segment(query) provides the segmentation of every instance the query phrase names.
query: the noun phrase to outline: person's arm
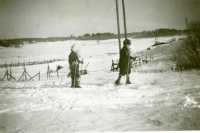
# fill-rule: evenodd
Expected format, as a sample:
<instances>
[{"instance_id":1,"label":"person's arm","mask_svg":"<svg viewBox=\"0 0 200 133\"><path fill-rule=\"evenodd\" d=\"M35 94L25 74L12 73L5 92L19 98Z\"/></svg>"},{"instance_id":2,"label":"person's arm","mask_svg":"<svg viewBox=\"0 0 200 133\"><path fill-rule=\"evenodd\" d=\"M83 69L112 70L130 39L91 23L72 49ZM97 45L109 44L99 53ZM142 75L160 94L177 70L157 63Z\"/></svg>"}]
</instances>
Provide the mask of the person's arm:
<instances>
[{"instance_id":1,"label":"person's arm","mask_svg":"<svg viewBox=\"0 0 200 133\"><path fill-rule=\"evenodd\" d=\"M120 50L120 60L124 60L125 54L124 50Z\"/></svg>"},{"instance_id":2,"label":"person's arm","mask_svg":"<svg viewBox=\"0 0 200 133\"><path fill-rule=\"evenodd\" d=\"M68 61L70 65L72 65L73 59L71 53L68 57Z\"/></svg>"},{"instance_id":3,"label":"person's arm","mask_svg":"<svg viewBox=\"0 0 200 133\"><path fill-rule=\"evenodd\" d=\"M134 56L130 56L130 59L135 60L136 60L137 56L133 57Z\"/></svg>"},{"instance_id":4,"label":"person's arm","mask_svg":"<svg viewBox=\"0 0 200 133\"><path fill-rule=\"evenodd\" d=\"M78 53L76 53L75 60L79 63L83 64L84 63L83 60L79 60Z\"/></svg>"},{"instance_id":5,"label":"person's arm","mask_svg":"<svg viewBox=\"0 0 200 133\"><path fill-rule=\"evenodd\" d=\"M68 56L68 63L71 64L70 60L70 56Z\"/></svg>"},{"instance_id":6,"label":"person's arm","mask_svg":"<svg viewBox=\"0 0 200 133\"><path fill-rule=\"evenodd\" d=\"M78 60L78 64L79 63L83 64L84 63L83 60Z\"/></svg>"},{"instance_id":7,"label":"person's arm","mask_svg":"<svg viewBox=\"0 0 200 133\"><path fill-rule=\"evenodd\" d=\"M125 54L126 54L124 50L121 49L120 52L120 56L119 63L118 64L120 68L123 64L125 60L124 57L125 59Z\"/></svg>"}]
</instances>

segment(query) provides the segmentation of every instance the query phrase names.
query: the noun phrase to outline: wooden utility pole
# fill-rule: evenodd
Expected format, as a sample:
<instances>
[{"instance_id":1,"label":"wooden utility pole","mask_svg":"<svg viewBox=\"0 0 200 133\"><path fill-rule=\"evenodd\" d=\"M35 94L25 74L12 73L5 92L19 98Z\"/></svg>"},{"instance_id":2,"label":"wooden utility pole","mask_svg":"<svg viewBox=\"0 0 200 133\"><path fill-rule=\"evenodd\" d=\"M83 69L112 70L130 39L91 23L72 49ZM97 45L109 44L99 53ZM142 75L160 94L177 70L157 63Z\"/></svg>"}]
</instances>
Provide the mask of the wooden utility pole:
<instances>
[{"instance_id":1,"label":"wooden utility pole","mask_svg":"<svg viewBox=\"0 0 200 133\"><path fill-rule=\"evenodd\" d=\"M124 30L125 34L124 32L125 36L125 39L127 39L127 35L126 24L126 20L125 11L124 0L122 0L123 12L124 24Z\"/></svg>"},{"instance_id":2,"label":"wooden utility pole","mask_svg":"<svg viewBox=\"0 0 200 133\"><path fill-rule=\"evenodd\" d=\"M119 57L120 59L120 55L121 45L120 34L120 30L119 19L118 6L118 0L116 0L116 8L117 22L118 31L118 35L119 49Z\"/></svg>"},{"instance_id":3,"label":"wooden utility pole","mask_svg":"<svg viewBox=\"0 0 200 133\"><path fill-rule=\"evenodd\" d=\"M127 35L126 26L126 20L125 11L124 0L122 0L123 11L124 25L124 30L125 34L124 32L125 36L125 41L127 39ZM128 72L130 68L129 67L129 62L130 54L128 57L128 62L127 66L128 64L127 68L129 69L127 69L126 80L128 80Z\"/></svg>"},{"instance_id":4,"label":"wooden utility pole","mask_svg":"<svg viewBox=\"0 0 200 133\"><path fill-rule=\"evenodd\" d=\"M186 18L186 25L188 31L188 29L187 18L186 16L185 20Z\"/></svg>"},{"instance_id":5,"label":"wooden utility pole","mask_svg":"<svg viewBox=\"0 0 200 133\"><path fill-rule=\"evenodd\" d=\"M156 43L156 39L157 35L156 32L156 28L155 31L155 45Z\"/></svg>"}]
</instances>

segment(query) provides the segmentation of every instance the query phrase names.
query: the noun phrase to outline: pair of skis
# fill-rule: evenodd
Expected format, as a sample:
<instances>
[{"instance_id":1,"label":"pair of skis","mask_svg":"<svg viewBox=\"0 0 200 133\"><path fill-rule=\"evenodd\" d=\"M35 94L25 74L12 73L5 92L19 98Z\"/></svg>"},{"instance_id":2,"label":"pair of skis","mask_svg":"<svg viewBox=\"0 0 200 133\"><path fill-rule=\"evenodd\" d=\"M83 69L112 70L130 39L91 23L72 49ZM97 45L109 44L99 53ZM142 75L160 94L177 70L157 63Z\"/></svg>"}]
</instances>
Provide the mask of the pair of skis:
<instances>
[{"instance_id":1,"label":"pair of skis","mask_svg":"<svg viewBox=\"0 0 200 133\"><path fill-rule=\"evenodd\" d=\"M75 62L75 65L76 63L75 68L74 80L74 84L73 88L75 88L75 84L76 76L76 68L79 63L77 65L77 59ZM82 63L81 68L81 72L82 70L83 63ZM80 75L80 81L81 79L81 73ZM83 58L82 61L83 62ZM87 66L86 65L86 67L87 67Z\"/></svg>"}]
</instances>

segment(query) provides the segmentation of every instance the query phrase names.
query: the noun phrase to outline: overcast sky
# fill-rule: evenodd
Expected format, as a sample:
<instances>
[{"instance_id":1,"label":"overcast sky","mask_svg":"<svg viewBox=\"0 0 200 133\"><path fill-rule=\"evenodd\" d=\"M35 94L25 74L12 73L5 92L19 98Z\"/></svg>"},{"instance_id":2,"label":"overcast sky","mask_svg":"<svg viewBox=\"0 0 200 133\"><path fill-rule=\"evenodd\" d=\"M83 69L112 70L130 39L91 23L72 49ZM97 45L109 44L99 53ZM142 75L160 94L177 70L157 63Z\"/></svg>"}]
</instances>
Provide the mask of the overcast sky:
<instances>
[{"instance_id":1,"label":"overcast sky","mask_svg":"<svg viewBox=\"0 0 200 133\"><path fill-rule=\"evenodd\" d=\"M111 32L117 34L116 4L116 0L0 0L0 39L24 38L39 37L37 38L52 37L66 37L72 35L79 36L88 33L90 34L100 32ZM124 0L125 4L125 8L127 25L127 33L134 32L138 32L146 30L154 30L160 28L165 28L186 29L185 18L187 16L188 21L195 20L200 20L200 0ZM118 0L119 7L120 25L120 32L124 34L123 23L122 0Z\"/></svg>"}]
</instances>

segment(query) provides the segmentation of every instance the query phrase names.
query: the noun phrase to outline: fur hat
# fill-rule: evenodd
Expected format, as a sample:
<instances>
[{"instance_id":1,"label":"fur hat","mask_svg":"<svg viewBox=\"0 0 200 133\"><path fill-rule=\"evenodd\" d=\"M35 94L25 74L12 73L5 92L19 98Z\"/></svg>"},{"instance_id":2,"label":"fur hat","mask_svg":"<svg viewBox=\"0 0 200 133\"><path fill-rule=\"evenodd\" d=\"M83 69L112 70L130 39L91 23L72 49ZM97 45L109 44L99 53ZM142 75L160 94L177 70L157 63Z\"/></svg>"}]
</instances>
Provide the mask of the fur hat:
<instances>
[{"instance_id":1,"label":"fur hat","mask_svg":"<svg viewBox=\"0 0 200 133\"><path fill-rule=\"evenodd\" d=\"M80 51L80 47L78 45L74 44L71 46L71 50L74 52L79 52Z\"/></svg>"},{"instance_id":2,"label":"fur hat","mask_svg":"<svg viewBox=\"0 0 200 133\"><path fill-rule=\"evenodd\" d=\"M131 45L131 41L129 39L125 39L123 43L123 45Z\"/></svg>"},{"instance_id":3,"label":"fur hat","mask_svg":"<svg viewBox=\"0 0 200 133\"><path fill-rule=\"evenodd\" d=\"M80 57L81 51L80 46L79 46L75 44L74 43L71 47L71 50L76 53L77 53L77 54L80 58L81 56Z\"/></svg>"}]
</instances>

